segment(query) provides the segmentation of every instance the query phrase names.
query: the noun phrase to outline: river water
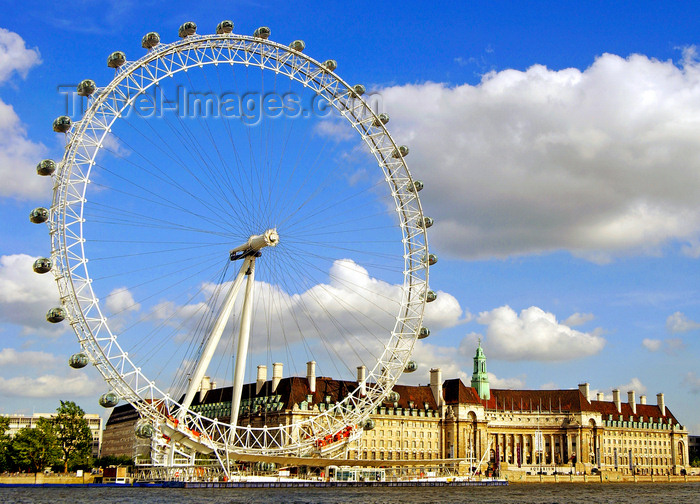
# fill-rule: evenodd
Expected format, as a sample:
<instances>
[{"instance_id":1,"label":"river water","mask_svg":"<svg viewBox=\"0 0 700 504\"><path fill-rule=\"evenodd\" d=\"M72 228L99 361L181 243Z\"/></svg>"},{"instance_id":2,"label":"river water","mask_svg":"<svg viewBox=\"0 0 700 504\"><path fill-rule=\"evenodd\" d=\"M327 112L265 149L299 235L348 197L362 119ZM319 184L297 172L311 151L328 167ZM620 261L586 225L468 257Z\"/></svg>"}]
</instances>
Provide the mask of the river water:
<instances>
[{"instance_id":1,"label":"river water","mask_svg":"<svg viewBox=\"0 0 700 504\"><path fill-rule=\"evenodd\" d=\"M0 504L99 504L103 503L128 504L344 504L352 503L371 504L454 504L468 503L481 504L689 504L700 503L700 483L668 484L651 483L579 484L558 483L554 484L515 484L504 487L465 487L447 488L441 487L296 489L173 489L151 488L35 488L31 487L13 488L0 488Z\"/></svg>"}]
</instances>

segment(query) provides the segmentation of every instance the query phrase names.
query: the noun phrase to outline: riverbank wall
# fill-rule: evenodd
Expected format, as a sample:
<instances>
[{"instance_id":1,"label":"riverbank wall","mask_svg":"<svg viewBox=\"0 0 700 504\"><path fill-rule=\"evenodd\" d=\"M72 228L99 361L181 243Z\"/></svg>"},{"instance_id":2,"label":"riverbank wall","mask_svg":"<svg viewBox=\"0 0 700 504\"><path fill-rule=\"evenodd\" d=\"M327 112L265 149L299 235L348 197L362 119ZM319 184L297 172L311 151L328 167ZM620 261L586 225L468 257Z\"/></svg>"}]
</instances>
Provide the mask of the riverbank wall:
<instances>
[{"instance_id":1,"label":"riverbank wall","mask_svg":"<svg viewBox=\"0 0 700 504\"><path fill-rule=\"evenodd\" d=\"M650 475L639 476L631 475L624 475L613 472L603 472L599 474L591 475L560 474L548 475L541 475L527 474L512 471L502 475L511 483L522 483L526 484L543 483L692 483L690 482L700 483L700 475L675 476L673 475L656 476Z\"/></svg>"}]
</instances>

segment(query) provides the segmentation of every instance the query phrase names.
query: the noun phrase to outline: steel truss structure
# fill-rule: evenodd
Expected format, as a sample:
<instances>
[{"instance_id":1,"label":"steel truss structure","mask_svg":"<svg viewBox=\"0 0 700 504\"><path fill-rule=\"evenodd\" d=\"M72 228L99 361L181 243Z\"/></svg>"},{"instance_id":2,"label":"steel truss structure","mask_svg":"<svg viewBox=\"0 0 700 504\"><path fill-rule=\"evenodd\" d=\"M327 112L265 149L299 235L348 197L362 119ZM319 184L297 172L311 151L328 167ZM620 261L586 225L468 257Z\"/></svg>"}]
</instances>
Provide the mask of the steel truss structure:
<instances>
[{"instance_id":1,"label":"steel truss structure","mask_svg":"<svg viewBox=\"0 0 700 504\"><path fill-rule=\"evenodd\" d=\"M142 418L154 425L154 465L193 464L196 454L214 455L225 472L237 454L253 454L303 456L336 456L360 435L364 422L388 395L407 364L420 330L428 291L428 249L426 225L416 185L409 171L400 148L390 135L382 119L363 98L359 87L349 85L332 71L332 67L290 47L266 39L230 33L193 35L171 43L157 44L138 60L124 63L116 72L114 79L89 97L87 110L81 119L73 122L67 133L67 148L54 176L54 190L48 223L51 237L51 258L63 308L83 350L114 392L137 408ZM113 330L93 289L85 250L84 215L92 169L113 125L128 113L138 99L161 81L181 72L196 71L210 65L240 65L259 68L298 82L317 93L333 107L368 147L375 158L393 199L403 237L404 269L399 312L380 358L357 389L331 408L290 425L256 427L233 425L203 415L178 402L152 380L132 361ZM317 440L344 431L350 434L345 443L336 443L320 451Z\"/></svg>"}]
</instances>

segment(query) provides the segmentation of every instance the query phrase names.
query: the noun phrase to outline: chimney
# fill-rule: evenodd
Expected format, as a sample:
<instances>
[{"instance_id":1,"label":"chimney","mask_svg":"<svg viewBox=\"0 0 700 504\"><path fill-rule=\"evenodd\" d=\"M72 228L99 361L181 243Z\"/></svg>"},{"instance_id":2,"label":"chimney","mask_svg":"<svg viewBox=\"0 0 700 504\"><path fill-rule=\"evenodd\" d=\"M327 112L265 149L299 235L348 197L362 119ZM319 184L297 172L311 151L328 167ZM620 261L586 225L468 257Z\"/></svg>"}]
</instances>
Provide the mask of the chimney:
<instances>
[{"instance_id":1,"label":"chimney","mask_svg":"<svg viewBox=\"0 0 700 504\"><path fill-rule=\"evenodd\" d=\"M256 391L256 395L259 393L267 379L267 365L258 365L257 370Z\"/></svg>"},{"instance_id":2,"label":"chimney","mask_svg":"<svg viewBox=\"0 0 700 504\"><path fill-rule=\"evenodd\" d=\"M604 401L604 393L602 392L597 392L597 400L600 401Z\"/></svg>"},{"instance_id":3,"label":"chimney","mask_svg":"<svg viewBox=\"0 0 700 504\"><path fill-rule=\"evenodd\" d=\"M619 389L613 389L612 392L613 397L613 401L616 407L617 412L621 414L621 406L620 393Z\"/></svg>"},{"instance_id":4,"label":"chimney","mask_svg":"<svg viewBox=\"0 0 700 504\"><path fill-rule=\"evenodd\" d=\"M628 391L628 402L632 411L633 414L636 414L636 409L635 392L633 391Z\"/></svg>"},{"instance_id":5,"label":"chimney","mask_svg":"<svg viewBox=\"0 0 700 504\"><path fill-rule=\"evenodd\" d=\"M199 392L199 400L201 403L204 399L204 397L208 391L212 389L212 384L209 376L203 376L203 377L200 383Z\"/></svg>"},{"instance_id":6,"label":"chimney","mask_svg":"<svg viewBox=\"0 0 700 504\"><path fill-rule=\"evenodd\" d=\"M579 390L586 400L590 402L590 388L589 383L583 383L578 385Z\"/></svg>"},{"instance_id":7,"label":"chimney","mask_svg":"<svg viewBox=\"0 0 700 504\"><path fill-rule=\"evenodd\" d=\"M282 378L283 374L283 364L278 362L273 364L273 373L271 387L272 388L271 392L276 392L277 388Z\"/></svg>"},{"instance_id":8,"label":"chimney","mask_svg":"<svg viewBox=\"0 0 700 504\"><path fill-rule=\"evenodd\" d=\"M316 392L316 375L315 371L316 363L314 360L307 362L307 378L309 389L312 394Z\"/></svg>"},{"instance_id":9,"label":"chimney","mask_svg":"<svg viewBox=\"0 0 700 504\"><path fill-rule=\"evenodd\" d=\"M363 365L357 367L357 378L358 384L360 388L360 392L362 397L366 396L366 367Z\"/></svg>"},{"instance_id":10,"label":"chimney","mask_svg":"<svg viewBox=\"0 0 700 504\"><path fill-rule=\"evenodd\" d=\"M439 408L443 405L443 391L442 374L440 368L434 368L430 370L430 385L432 393Z\"/></svg>"},{"instance_id":11,"label":"chimney","mask_svg":"<svg viewBox=\"0 0 700 504\"><path fill-rule=\"evenodd\" d=\"M639 402L641 405L645 405L647 404L647 400L646 395L640 395Z\"/></svg>"},{"instance_id":12,"label":"chimney","mask_svg":"<svg viewBox=\"0 0 700 504\"><path fill-rule=\"evenodd\" d=\"M657 404L659 408L661 411L662 416L666 416L666 411L665 407L664 394L662 393L658 393L657 396Z\"/></svg>"}]
</instances>

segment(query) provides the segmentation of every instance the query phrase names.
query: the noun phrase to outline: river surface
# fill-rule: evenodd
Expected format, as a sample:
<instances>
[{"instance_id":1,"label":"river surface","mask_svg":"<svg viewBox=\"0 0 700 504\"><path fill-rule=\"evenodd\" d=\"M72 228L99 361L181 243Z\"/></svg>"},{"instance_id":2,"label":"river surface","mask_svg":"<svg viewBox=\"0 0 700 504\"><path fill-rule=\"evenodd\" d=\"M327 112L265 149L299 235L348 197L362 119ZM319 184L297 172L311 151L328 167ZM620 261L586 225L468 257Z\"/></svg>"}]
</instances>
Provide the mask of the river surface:
<instances>
[{"instance_id":1,"label":"river surface","mask_svg":"<svg viewBox=\"0 0 700 504\"><path fill-rule=\"evenodd\" d=\"M151 488L35 488L31 487L13 488L0 488L0 503L5 504L99 504L103 503L128 504L341 504L351 503L372 504L453 504L467 503L482 504L676 504L700 504L700 483L652 484L648 483L582 484L559 483L555 484L517 484L504 487L463 487L459 488L429 487L394 488L258 489L173 489Z\"/></svg>"}]
</instances>

